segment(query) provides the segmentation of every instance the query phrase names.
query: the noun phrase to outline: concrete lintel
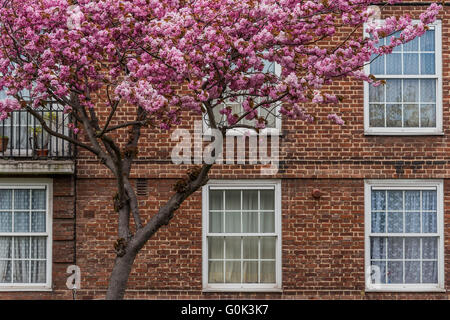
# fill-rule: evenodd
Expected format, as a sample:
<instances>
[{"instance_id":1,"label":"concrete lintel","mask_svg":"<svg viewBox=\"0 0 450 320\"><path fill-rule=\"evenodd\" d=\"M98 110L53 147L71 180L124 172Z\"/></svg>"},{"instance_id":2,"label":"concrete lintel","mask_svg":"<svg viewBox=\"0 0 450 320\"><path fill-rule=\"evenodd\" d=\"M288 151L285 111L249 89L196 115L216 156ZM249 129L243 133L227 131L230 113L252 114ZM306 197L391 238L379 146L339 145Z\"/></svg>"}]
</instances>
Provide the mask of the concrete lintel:
<instances>
[{"instance_id":1,"label":"concrete lintel","mask_svg":"<svg viewBox=\"0 0 450 320\"><path fill-rule=\"evenodd\" d=\"M75 165L73 160L0 160L0 175L21 174L73 174Z\"/></svg>"}]
</instances>

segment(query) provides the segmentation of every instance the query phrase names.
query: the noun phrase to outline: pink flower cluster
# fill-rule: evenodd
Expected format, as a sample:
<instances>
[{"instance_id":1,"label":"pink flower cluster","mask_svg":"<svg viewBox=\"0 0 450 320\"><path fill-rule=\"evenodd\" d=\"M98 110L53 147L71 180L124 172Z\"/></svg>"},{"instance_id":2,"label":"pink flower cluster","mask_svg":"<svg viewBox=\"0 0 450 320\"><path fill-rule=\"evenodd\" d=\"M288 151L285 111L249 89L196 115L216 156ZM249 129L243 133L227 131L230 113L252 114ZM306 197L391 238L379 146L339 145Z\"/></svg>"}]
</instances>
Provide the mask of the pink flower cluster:
<instances>
[{"instance_id":1,"label":"pink flower cluster","mask_svg":"<svg viewBox=\"0 0 450 320\"><path fill-rule=\"evenodd\" d=\"M336 80L346 77L377 83L374 79L362 71L362 67L369 62L373 54L387 55L396 46L423 34L427 25L435 20L442 6L433 4L419 16L420 21L415 25L409 16L388 17L382 26L369 22L372 13L368 6L384 2L380 0L314 0L304 1L282 0L202 0L192 1L168 0L80 0L76 2L67 0L9 0L0 7L0 89L10 95L27 89L34 101L52 98L64 99L72 93L77 94L83 106L96 108L93 97L106 87L113 88L114 98L144 109L164 130L179 122L181 109L198 113L206 112L206 105L221 109L231 126L240 118L225 109L220 102L233 97L241 97L244 119L253 121L256 128L263 126L257 110L250 105L250 98L254 101L263 101L262 106L278 103L291 106L280 110L282 115L312 121L305 110L298 106L311 103L318 108L324 104L338 104L338 98L325 89ZM361 31L353 34L344 42L336 37L342 24L349 28L359 29L368 22L366 31L370 38L364 38ZM0 103L1 118L20 107L10 100ZM391 35L400 30L400 35L384 46L377 46L380 39ZM324 47L320 43L333 43L335 38L335 48ZM270 65L277 65L276 72L268 72ZM330 115L330 119L341 122L335 115ZM105 105L103 100L98 105Z\"/></svg>"}]
</instances>

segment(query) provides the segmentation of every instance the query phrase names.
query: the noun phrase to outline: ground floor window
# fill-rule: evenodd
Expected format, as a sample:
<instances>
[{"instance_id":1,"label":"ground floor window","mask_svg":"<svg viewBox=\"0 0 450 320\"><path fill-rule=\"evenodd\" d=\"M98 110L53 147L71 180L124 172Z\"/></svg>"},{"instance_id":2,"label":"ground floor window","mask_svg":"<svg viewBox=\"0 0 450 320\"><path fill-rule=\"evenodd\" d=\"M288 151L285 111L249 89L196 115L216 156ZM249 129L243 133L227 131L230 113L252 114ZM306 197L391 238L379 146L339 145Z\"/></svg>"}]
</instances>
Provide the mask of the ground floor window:
<instances>
[{"instance_id":1,"label":"ground floor window","mask_svg":"<svg viewBox=\"0 0 450 320\"><path fill-rule=\"evenodd\" d=\"M372 289L400 291L417 291L443 289L443 181L425 180L401 180L389 181L374 180L366 182L366 254L367 288Z\"/></svg>"},{"instance_id":2,"label":"ground floor window","mask_svg":"<svg viewBox=\"0 0 450 320\"><path fill-rule=\"evenodd\" d=\"M8 182L0 181L0 289L41 289L50 287L51 267L51 181L33 182L33 178L27 181L21 180L12 180Z\"/></svg>"},{"instance_id":3,"label":"ground floor window","mask_svg":"<svg viewBox=\"0 0 450 320\"><path fill-rule=\"evenodd\" d=\"M281 198L280 183L271 181L214 181L205 186L203 190L203 245L203 275L204 289L219 290L254 290L279 289L281 281Z\"/></svg>"}]
</instances>

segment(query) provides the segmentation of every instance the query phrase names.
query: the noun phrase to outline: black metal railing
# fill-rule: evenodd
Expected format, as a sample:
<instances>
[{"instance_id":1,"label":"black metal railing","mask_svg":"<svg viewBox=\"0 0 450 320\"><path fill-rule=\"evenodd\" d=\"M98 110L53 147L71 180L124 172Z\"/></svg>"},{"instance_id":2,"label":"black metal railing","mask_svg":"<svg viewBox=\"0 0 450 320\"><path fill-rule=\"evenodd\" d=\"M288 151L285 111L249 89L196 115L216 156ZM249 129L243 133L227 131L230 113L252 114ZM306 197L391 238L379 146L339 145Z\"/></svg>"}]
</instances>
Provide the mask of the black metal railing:
<instances>
[{"instance_id":1,"label":"black metal railing","mask_svg":"<svg viewBox=\"0 0 450 320\"><path fill-rule=\"evenodd\" d=\"M34 159L47 158L71 158L73 155L73 145L67 141L49 134L44 130L37 119L32 115L26 111L21 110L12 112L10 117L0 122L0 137L3 141L0 141L0 158L30 158ZM63 113L62 109L58 104L47 103L45 109L36 110L44 119L47 125L54 131L63 135L70 136L71 132L68 126L70 120L68 115Z\"/></svg>"}]
</instances>

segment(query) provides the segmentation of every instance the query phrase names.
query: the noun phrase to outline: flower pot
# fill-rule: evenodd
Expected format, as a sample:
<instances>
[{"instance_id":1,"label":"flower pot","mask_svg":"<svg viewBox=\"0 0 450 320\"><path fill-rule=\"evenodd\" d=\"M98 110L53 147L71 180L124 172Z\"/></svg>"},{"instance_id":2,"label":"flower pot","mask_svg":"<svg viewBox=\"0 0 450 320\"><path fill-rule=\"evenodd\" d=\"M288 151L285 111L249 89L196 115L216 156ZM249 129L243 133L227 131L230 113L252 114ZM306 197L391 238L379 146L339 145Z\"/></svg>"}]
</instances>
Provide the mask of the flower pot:
<instances>
[{"instance_id":1,"label":"flower pot","mask_svg":"<svg viewBox=\"0 0 450 320\"><path fill-rule=\"evenodd\" d=\"M0 140L0 152L2 152L6 151L9 140L9 137L1 137Z\"/></svg>"},{"instance_id":2,"label":"flower pot","mask_svg":"<svg viewBox=\"0 0 450 320\"><path fill-rule=\"evenodd\" d=\"M36 149L36 155L39 157L47 157L49 152L49 150L47 149Z\"/></svg>"}]
</instances>

